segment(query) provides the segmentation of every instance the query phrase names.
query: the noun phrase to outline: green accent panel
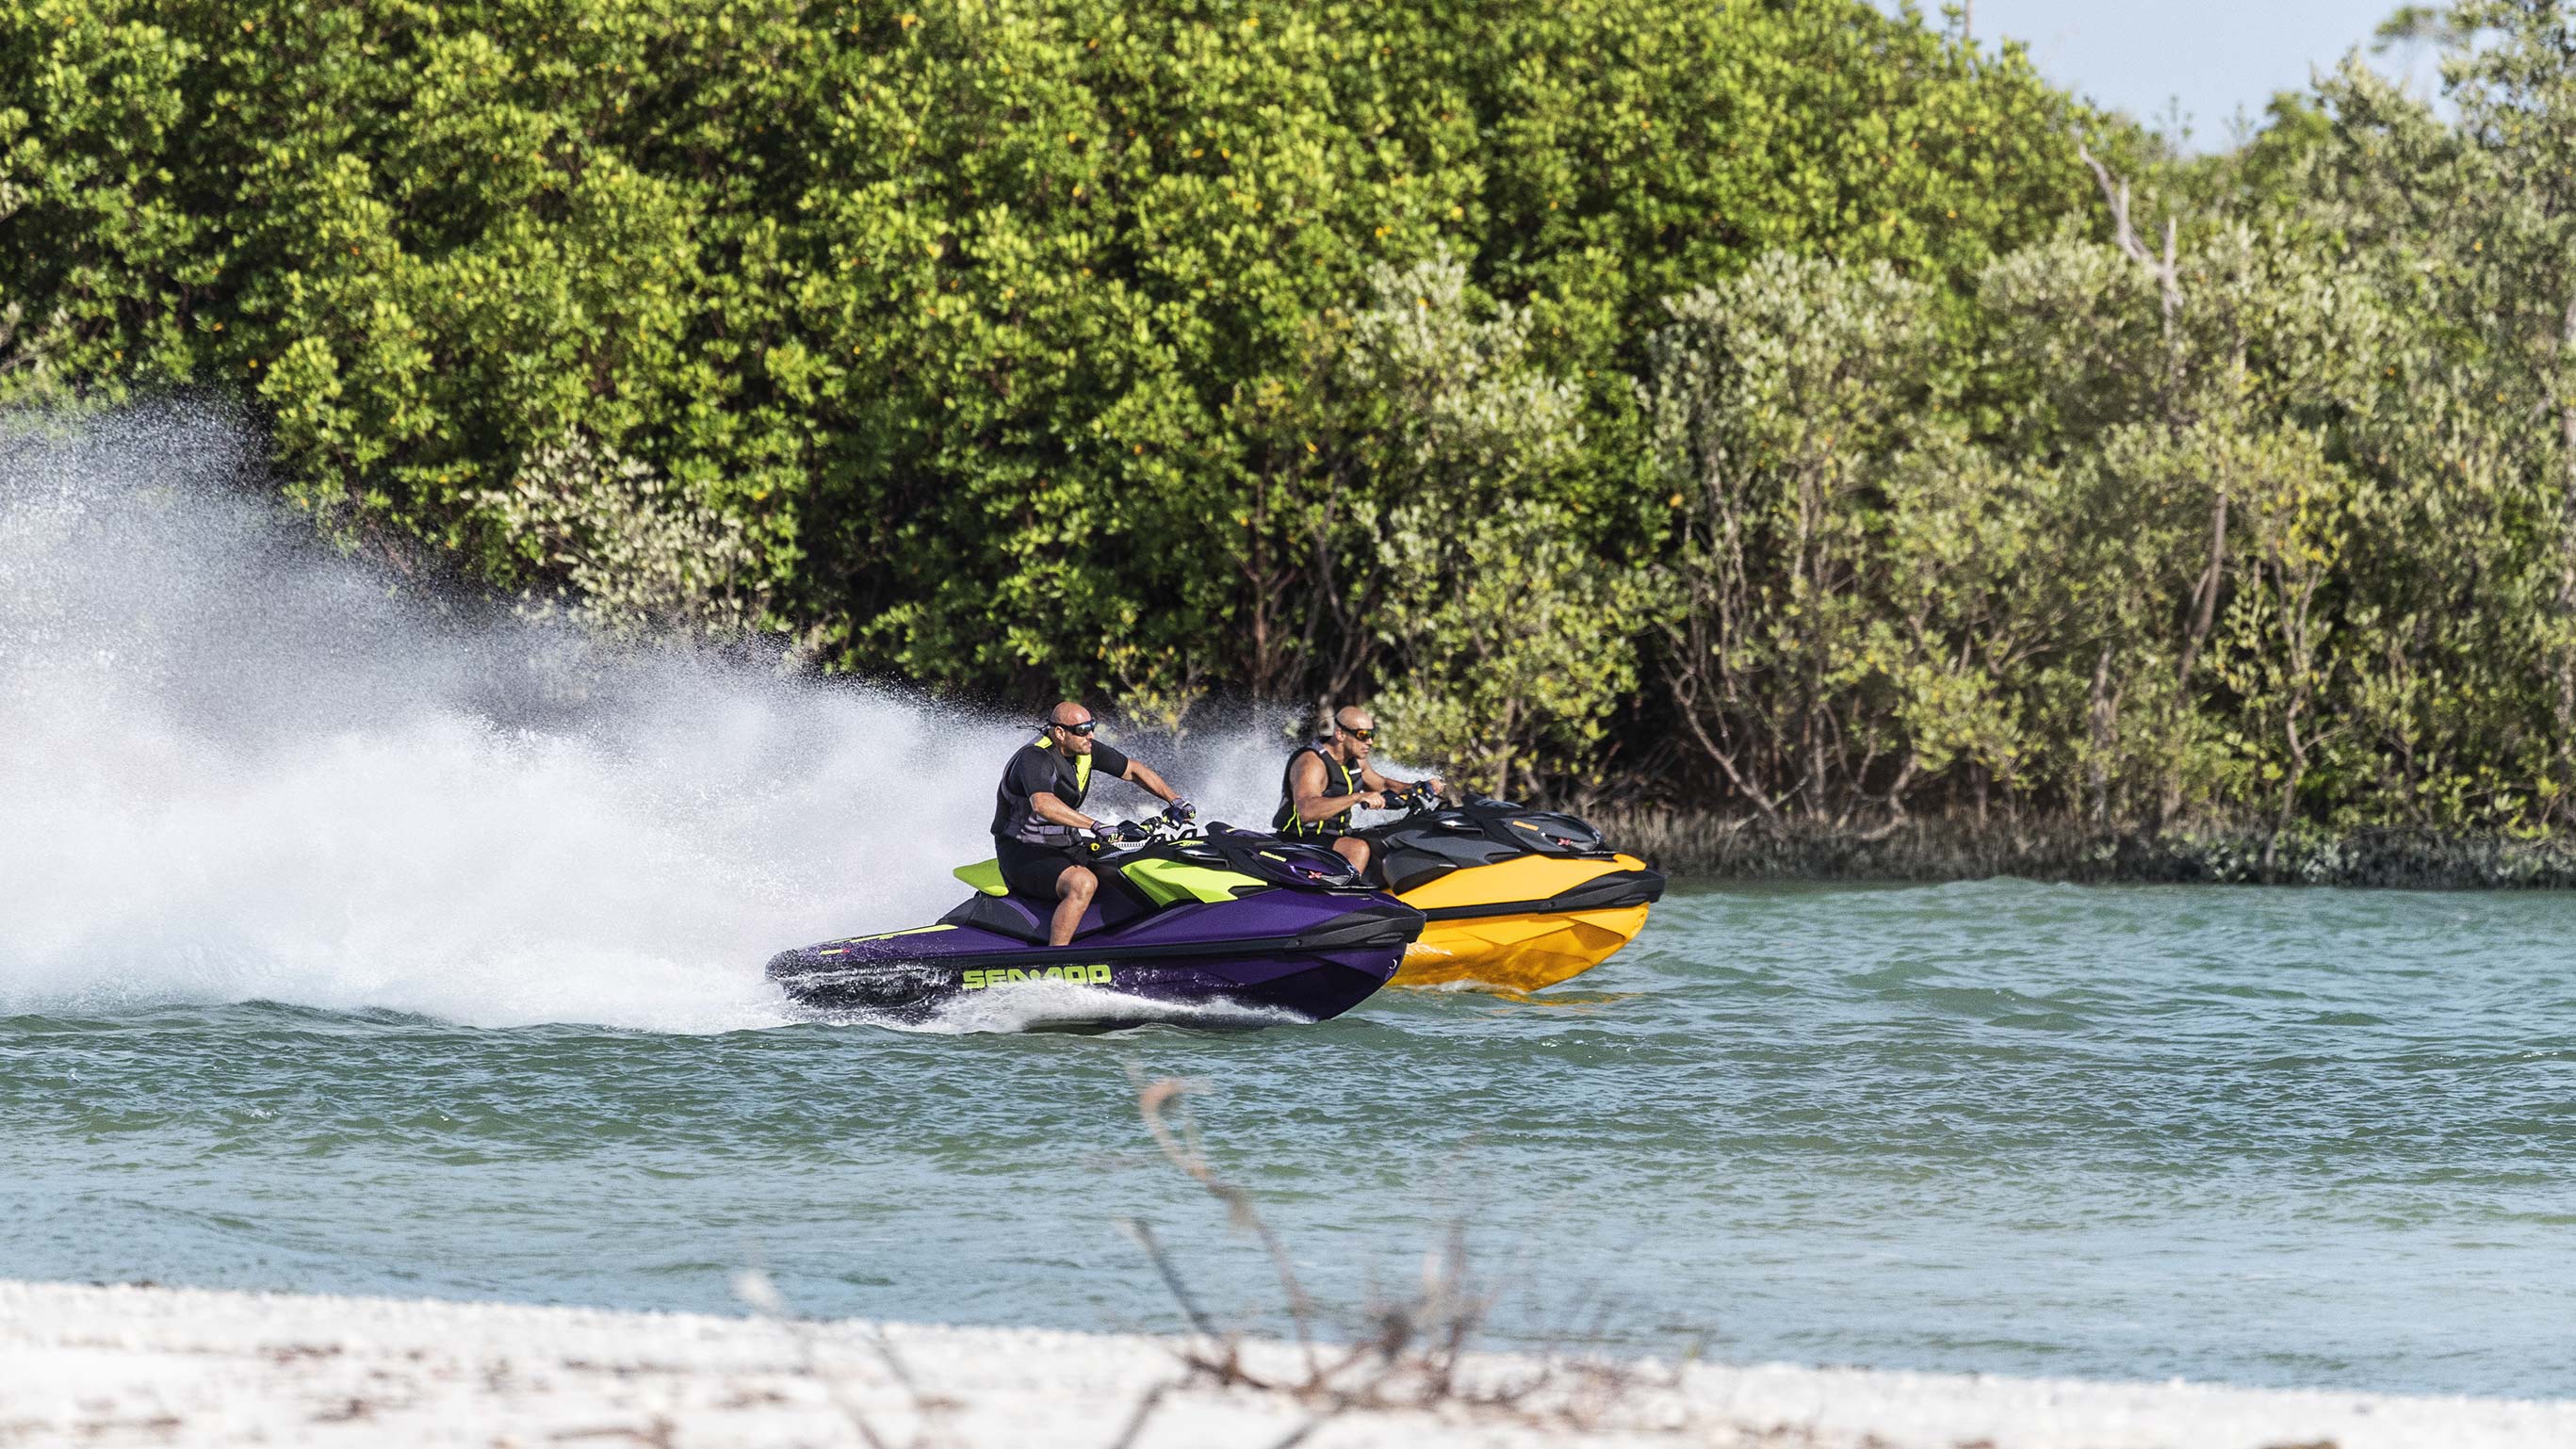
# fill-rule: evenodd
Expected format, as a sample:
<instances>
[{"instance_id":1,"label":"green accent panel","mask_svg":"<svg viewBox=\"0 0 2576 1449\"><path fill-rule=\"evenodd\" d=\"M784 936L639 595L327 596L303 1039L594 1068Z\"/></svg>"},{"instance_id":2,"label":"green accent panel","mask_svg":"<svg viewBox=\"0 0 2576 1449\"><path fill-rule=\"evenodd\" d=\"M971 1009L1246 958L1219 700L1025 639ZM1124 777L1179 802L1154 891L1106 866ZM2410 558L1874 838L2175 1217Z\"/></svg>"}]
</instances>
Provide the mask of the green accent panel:
<instances>
[{"instance_id":1,"label":"green accent panel","mask_svg":"<svg viewBox=\"0 0 2576 1449\"><path fill-rule=\"evenodd\" d=\"M1122 866L1121 875L1138 886L1158 907L1192 899L1213 903L1234 900L1236 888L1263 884L1258 879L1244 874L1168 860L1144 860Z\"/></svg>"},{"instance_id":2,"label":"green accent panel","mask_svg":"<svg viewBox=\"0 0 2576 1449\"><path fill-rule=\"evenodd\" d=\"M1002 877L997 859L989 859L981 862L956 868L952 873L955 878L983 894L991 896L1003 896L1009 893Z\"/></svg>"}]
</instances>

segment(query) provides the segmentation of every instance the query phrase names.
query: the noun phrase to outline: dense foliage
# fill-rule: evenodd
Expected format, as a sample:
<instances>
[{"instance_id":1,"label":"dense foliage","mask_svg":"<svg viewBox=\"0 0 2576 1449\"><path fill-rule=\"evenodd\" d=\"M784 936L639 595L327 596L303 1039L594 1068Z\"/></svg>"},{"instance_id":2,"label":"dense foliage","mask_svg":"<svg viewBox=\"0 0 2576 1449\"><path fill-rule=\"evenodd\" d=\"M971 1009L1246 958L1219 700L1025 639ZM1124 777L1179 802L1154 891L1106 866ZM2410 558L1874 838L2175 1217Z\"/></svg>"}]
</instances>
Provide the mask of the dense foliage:
<instances>
[{"instance_id":1,"label":"dense foliage","mask_svg":"<svg viewBox=\"0 0 2576 1449\"><path fill-rule=\"evenodd\" d=\"M2402 22L2451 44L2449 120L2353 65L2232 154L2183 164L2046 87L2024 63L1852 0L1453 0L1413 7L1254 3L868 3L0 0L0 400L104 402L180 385L250 398L296 499L337 537L402 558L443 550L500 587L558 593L605 628L776 631L818 664L1016 704L1086 690L1171 721L1208 702L1376 697L1398 752L1512 789L1614 788L1792 822L1877 828L1915 812L2009 812L2127 827L2199 820L2529 828L2564 821L2576 763L2576 40L2554 0L2484 0Z\"/></svg>"}]
</instances>

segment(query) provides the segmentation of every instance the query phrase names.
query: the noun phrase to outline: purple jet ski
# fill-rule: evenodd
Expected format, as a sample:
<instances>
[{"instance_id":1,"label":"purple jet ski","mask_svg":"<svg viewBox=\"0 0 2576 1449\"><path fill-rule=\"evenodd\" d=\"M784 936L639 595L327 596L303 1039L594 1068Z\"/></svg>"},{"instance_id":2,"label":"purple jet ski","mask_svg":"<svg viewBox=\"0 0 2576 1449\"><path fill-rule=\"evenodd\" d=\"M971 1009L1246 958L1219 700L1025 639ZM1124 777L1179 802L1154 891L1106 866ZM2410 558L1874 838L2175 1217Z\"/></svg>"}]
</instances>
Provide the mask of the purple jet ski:
<instances>
[{"instance_id":1,"label":"purple jet ski","mask_svg":"<svg viewBox=\"0 0 2576 1449\"><path fill-rule=\"evenodd\" d=\"M1422 914L1369 886L1332 850L1210 824L1202 835L1159 822L1134 829L1139 842L1125 848L1100 848L1089 863L1103 882L1068 947L1046 945L1054 904L1008 893L992 860L954 872L978 893L931 926L827 942L779 954L766 971L795 1001L812 1008L914 1019L985 992L1047 982L1090 989L1059 993L1046 1024L1104 1027L1171 1018L1175 1008L1228 1008L1247 1024L1282 1013L1313 1022L1340 1015L1385 985L1423 925Z\"/></svg>"}]
</instances>

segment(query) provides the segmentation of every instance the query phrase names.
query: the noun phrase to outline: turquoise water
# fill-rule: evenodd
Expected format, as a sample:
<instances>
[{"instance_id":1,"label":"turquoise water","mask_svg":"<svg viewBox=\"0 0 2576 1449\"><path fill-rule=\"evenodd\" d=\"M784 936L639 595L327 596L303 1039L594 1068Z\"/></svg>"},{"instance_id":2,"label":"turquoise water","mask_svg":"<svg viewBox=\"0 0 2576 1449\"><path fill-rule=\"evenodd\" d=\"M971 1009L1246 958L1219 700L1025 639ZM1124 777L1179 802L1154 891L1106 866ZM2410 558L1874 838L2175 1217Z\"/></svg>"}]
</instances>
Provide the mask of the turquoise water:
<instances>
[{"instance_id":1,"label":"turquoise water","mask_svg":"<svg viewBox=\"0 0 2576 1449\"><path fill-rule=\"evenodd\" d=\"M1460 1220L1500 1304L1496 1338L1808 1362L2532 1394L2576 1394L2562 1332L2576 1275L2576 1005L2567 896L2037 887L1679 890L1628 953L1540 1001L1397 993L1327 1025L1234 1035L1161 1027L1105 1037L799 1025L758 970L781 947L929 921L961 896L946 867L984 856L995 775L1034 715L987 717L671 646L624 651L546 621L440 601L315 544L255 476L262 445L222 419L170 408L0 436L0 1275L728 1310L731 1272L762 1265L805 1312L1159 1330L1179 1321L1122 1218L1153 1223L1207 1303L1238 1323L1282 1327L1261 1255L1150 1148L1129 1074L1192 1076L1212 1161L1259 1192L1321 1300L1345 1324ZM1267 818L1285 750L1274 720L1174 739L1126 734L1113 706L1108 732L1223 819Z\"/></svg>"},{"instance_id":2,"label":"turquoise water","mask_svg":"<svg viewBox=\"0 0 2576 1449\"><path fill-rule=\"evenodd\" d=\"M2576 1394L2562 1329L2576 1302L2576 995L2565 897L1982 884L1913 889L1682 888L1610 965L1538 1001L1394 992L1326 1025L1230 1035L1156 1026L1117 1036L930 1034L804 1024L690 1033L554 1024L479 1027L367 1010L119 998L112 975L0 1023L0 1274L730 1311L728 1273L762 1264L803 1311L945 1321L1168 1330L1178 1319L1120 1218L1151 1221L1220 1314L1273 1326L1276 1298L1257 1250L1154 1154L1136 1115L1129 1071L1203 1080L1195 1108L1216 1166L1256 1190L1330 1313L1348 1322L1375 1285L1404 1285L1451 1219L1466 1221L1479 1270L1504 1291L1497 1341L1581 1340L1753 1360L2519 1394Z\"/></svg>"}]
</instances>

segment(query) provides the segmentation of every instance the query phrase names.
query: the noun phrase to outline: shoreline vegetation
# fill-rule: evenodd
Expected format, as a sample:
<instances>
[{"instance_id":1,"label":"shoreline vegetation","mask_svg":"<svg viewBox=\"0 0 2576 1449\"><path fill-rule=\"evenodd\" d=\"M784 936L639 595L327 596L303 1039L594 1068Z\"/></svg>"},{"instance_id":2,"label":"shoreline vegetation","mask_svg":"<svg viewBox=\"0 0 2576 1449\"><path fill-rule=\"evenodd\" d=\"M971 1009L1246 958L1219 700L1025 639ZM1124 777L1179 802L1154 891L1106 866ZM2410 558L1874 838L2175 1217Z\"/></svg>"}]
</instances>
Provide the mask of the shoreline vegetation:
<instances>
[{"instance_id":1,"label":"shoreline vegetation","mask_svg":"<svg viewBox=\"0 0 2576 1449\"><path fill-rule=\"evenodd\" d=\"M1666 827L1672 859L1756 872L2564 884L2576 779L2576 21L2551 0L2402 8L2380 41L2444 54L2439 104L2348 58L2227 150L2200 156L2044 83L2019 47L1865 0L1576 0L1425 7L1164 3L352 5L16 0L0 5L0 405L93 414L178 395L244 409L279 490L325 536L394 570L557 606L610 636L768 641L808 667L1016 711L1068 694L1167 730L1247 702L1282 719L1366 699L1400 753L1490 793L1760 822Z\"/></svg>"},{"instance_id":2,"label":"shoreline vegetation","mask_svg":"<svg viewBox=\"0 0 2576 1449\"><path fill-rule=\"evenodd\" d=\"M1815 881L1931 883L2005 877L2083 884L2199 884L2300 885L2433 890L2576 889L2576 842L2561 833L2539 838L2409 829L2365 829L2335 835L2304 827L2277 834L2261 826L2170 831L2156 835L2047 821L2029 823L1948 818L1912 818L1870 831L1803 824L1775 833L1757 819L1612 806L1587 816L1617 848L1641 856L1678 878L1712 881Z\"/></svg>"},{"instance_id":3,"label":"shoreline vegetation","mask_svg":"<svg viewBox=\"0 0 2576 1449\"><path fill-rule=\"evenodd\" d=\"M0 1442L34 1445L401 1444L469 1449L575 1443L711 1446L817 1443L1091 1446L1130 1449L1309 1443L1325 1448L1582 1445L1926 1449L1978 1442L1999 1449L2149 1449L2169 1445L2520 1449L2576 1440L2576 1402L2040 1379L1788 1366L1618 1364L1617 1392L1600 1392L1608 1364L1477 1353L1457 1362L1459 1385L1502 1407L1376 1405L1322 1415L1310 1400L1234 1385L1189 1381L1186 1340L1034 1330L739 1318L539 1306L0 1281ZM1293 1344L1242 1344L1246 1365L1285 1376L1303 1355Z\"/></svg>"}]
</instances>

